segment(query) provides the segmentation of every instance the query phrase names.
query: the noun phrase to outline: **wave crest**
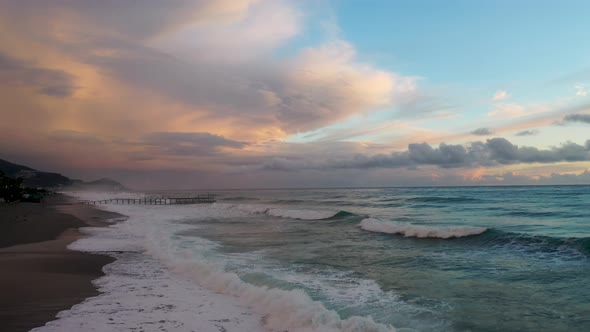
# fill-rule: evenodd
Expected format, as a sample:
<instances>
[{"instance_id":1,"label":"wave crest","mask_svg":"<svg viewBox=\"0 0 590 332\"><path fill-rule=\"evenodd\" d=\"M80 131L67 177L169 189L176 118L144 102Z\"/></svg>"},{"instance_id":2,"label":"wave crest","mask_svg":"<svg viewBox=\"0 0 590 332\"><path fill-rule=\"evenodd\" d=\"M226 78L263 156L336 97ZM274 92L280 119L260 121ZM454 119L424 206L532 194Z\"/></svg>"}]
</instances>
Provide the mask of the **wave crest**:
<instances>
[{"instance_id":1,"label":"wave crest","mask_svg":"<svg viewBox=\"0 0 590 332\"><path fill-rule=\"evenodd\" d=\"M444 239L453 238L457 238L481 234L487 230L487 228L481 227L468 227L452 226L446 227L424 226L417 225L406 223L401 223L390 221L384 221L374 218L365 218L360 224L361 228L368 231L375 232L402 235L406 237L427 238L440 238Z\"/></svg>"},{"instance_id":2,"label":"wave crest","mask_svg":"<svg viewBox=\"0 0 590 332\"><path fill-rule=\"evenodd\" d=\"M318 220L329 219L344 213L344 211L324 210L311 210L291 209L287 209L279 207L270 207L262 205L252 204L216 204L216 206L225 209L235 210L252 214L264 214L276 217L293 219L304 220Z\"/></svg>"},{"instance_id":3,"label":"wave crest","mask_svg":"<svg viewBox=\"0 0 590 332\"><path fill-rule=\"evenodd\" d=\"M232 296L238 300L242 305L247 306L266 316L265 326L273 330L282 331L305 332L396 332L393 326L375 322L371 317L354 316L342 319L338 313L325 307L321 302L313 300L301 289L287 290L255 285L245 282L235 273L226 271L223 265L213 262L201 257L192 250L182 249L171 238L169 233L160 228L152 226L148 230L143 243L151 256L156 258L172 271L182 275L199 285L215 292ZM130 222L135 222L131 217Z\"/></svg>"},{"instance_id":4,"label":"wave crest","mask_svg":"<svg viewBox=\"0 0 590 332\"><path fill-rule=\"evenodd\" d=\"M325 211L303 210L284 209L276 208L271 208L266 211L267 216L268 215L285 218L304 220L317 220L328 219L333 217L337 215L340 211Z\"/></svg>"}]
</instances>

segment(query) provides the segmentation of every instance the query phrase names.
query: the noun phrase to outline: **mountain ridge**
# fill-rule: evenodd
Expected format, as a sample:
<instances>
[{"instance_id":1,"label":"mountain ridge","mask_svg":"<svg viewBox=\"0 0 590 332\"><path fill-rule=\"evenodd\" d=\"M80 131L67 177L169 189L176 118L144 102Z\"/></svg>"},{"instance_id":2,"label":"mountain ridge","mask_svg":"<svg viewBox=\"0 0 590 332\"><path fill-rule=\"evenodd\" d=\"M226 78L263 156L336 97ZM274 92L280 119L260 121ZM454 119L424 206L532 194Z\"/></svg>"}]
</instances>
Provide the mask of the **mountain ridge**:
<instances>
[{"instance_id":1,"label":"mountain ridge","mask_svg":"<svg viewBox=\"0 0 590 332\"><path fill-rule=\"evenodd\" d=\"M86 190L115 191L123 191L128 189L117 181L107 178L103 178L92 181L85 181L77 179L71 179L59 173L39 171L28 166L13 163L0 158L0 171L4 172L6 176L14 178L23 178L23 184L28 187L40 188L61 189Z\"/></svg>"}]
</instances>

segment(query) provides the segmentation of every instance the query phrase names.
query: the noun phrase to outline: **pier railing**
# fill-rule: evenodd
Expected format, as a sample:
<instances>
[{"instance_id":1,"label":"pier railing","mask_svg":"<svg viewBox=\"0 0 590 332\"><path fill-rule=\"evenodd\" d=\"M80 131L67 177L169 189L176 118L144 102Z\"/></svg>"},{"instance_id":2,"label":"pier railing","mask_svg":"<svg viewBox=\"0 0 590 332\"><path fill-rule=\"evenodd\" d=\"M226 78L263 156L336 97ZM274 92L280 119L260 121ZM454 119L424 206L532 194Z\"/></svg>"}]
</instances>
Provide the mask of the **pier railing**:
<instances>
[{"instance_id":1,"label":"pier railing","mask_svg":"<svg viewBox=\"0 0 590 332\"><path fill-rule=\"evenodd\" d=\"M214 194L205 194L207 195L202 195L187 197L155 197L133 198L115 198L100 200L94 200L82 201L83 204L88 204L92 205L101 204L113 204L136 205L178 205L193 204L214 203L216 200Z\"/></svg>"}]
</instances>

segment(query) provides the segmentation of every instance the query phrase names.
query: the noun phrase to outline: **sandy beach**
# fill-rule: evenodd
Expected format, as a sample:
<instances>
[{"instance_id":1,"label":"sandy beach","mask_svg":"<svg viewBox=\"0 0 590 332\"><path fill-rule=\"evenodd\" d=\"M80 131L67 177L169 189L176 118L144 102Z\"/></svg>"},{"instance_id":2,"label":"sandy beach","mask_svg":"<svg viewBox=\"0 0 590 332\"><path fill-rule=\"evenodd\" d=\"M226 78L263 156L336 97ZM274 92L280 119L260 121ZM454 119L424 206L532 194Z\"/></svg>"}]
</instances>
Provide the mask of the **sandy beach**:
<instances>
[{"instance_id":1,"label":"sandy beach","mask_svg":"<svg viewBox=\"0 0 590 332\"><path fill-rule=\"evenodd\" d=\"M0 205L0 272L0 330L8 332L27 331L54 319L58 312L69 308L87 298L99 294L91 281L103 275L102 267L115 259L110 257L68 250L66 246L81 237L78 227L104 225L106 221L119 215L77 204L74 200L62 195L55 195L48 198L42 203L23 203Z\"/></svg>"}]
</instances>

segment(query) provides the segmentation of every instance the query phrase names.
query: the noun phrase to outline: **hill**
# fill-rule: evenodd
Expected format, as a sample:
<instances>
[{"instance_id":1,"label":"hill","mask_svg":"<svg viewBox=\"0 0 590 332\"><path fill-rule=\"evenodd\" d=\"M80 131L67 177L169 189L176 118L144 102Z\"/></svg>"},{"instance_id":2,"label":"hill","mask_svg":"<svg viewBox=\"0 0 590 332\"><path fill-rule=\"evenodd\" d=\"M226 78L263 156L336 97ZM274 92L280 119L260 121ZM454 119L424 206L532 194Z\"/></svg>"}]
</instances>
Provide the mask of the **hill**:
<instances>
[{"instance_id":1,"label":"hill","mask_svg":"<svg viewBox=\"0 0 590 332\"><path fill-rule=\"evenodd\" d=\"M71 179L59 173L45 172L34 169L27 166L17 164L1 159L0 160L0 170L8 176L12 178L23 178L23 183L26 187L39 188L63 189L82 190L113 191L123 191L127 190L123 185L111 179L104 178L99 180L87 182L81 180Z\"/></svg>"},{"instance_id":2,"label":"hill","mask_svg":"<svg viewBox=\"0 0 590 332\"><path fill-rule=\"evenodd\" d=\"M126 187L114 180L106 178L103 178L98 180L85 182L80 180L72 180L71 184L69 185L67 189L72 190L78 190L101 191L109 191L113 192L126 191L130 191Z\"/></svg>"},{"instance_id":3,"label":"hill","mask_svg":"<svg viewBox=\"0 0 590 332\"><path fill-rule=\"evenodd\" d=\"M71 183L70 179L58 173L42 172L23 165L16 164L0 159L0 171L4 172L8 176L15 179L20 177L23 178L23 184L28 187L39 187L48 188L65 187Z\"/></svg>"}]
</instances>

